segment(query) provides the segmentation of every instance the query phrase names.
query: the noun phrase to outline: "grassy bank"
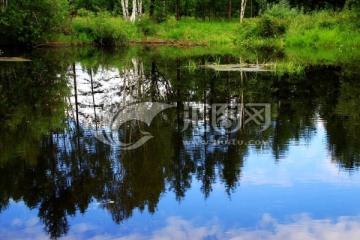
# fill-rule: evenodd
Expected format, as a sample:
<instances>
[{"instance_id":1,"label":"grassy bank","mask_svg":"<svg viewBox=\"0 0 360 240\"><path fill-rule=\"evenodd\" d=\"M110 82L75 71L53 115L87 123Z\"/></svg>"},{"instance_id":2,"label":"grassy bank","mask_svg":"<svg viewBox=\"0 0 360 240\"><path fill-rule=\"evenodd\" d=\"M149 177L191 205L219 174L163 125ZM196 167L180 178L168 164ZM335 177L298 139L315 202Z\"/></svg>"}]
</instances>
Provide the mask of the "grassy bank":
<instances>
[{"instance_id":1,"label":"grassy bank","mask_svg":"<svg viewBox=\"0 0 360 240\"><path fill-rule=\"evenodd\" d=\"M309 14L298 13L289 11L287 14L279 15L269 13L255 19L246 19L242 27L239 31L238 43L243 46L249 48L266 48L270 47L276 49L282 49L290 47L307 47L327 49L332 48L360 48L360 37L359 30L358 13L353 11L333 12L326 11Z\"/></svg>"},{"instance_id":2,"label":"grassy bank","mask_svg":"<svg viewBox=\"0 0 360 240\"><path fill-rule=\"evenodd\" d=\"M61 33L47 35L44 41L75 45L89 44L112 45L125 45L130 42L146 42L178 44L188 44L195 43L212 47L220 46L232 49L266 49L280 52L289 47L307 47L321 49L347 49L360 47L359 20L359 11L345 10L341 12L325 11L316 12L311 14L305 14L293 9L275 5L259 17L245 19L241 24L237 21L203 21L192 18L185 18L180 21L170 18L161 23L156 23L145 17L133 23L126 22L120 17L114 17L106 13L97 14L85 12L71 19L66 30Z\"/></svg>"}]
</instances>

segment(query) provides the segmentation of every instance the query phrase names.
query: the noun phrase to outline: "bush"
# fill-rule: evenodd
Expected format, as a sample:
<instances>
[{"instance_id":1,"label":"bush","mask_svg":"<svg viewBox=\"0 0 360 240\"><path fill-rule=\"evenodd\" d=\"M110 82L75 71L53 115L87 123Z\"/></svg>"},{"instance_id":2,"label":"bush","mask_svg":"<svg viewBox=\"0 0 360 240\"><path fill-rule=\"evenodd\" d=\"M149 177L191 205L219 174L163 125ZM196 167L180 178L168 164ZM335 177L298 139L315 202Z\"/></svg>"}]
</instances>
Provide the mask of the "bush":
<instances>
[{"instance_id":1,"label":"bush","mask_svg":"<svg viewBox=\"0 0 360 240\"><path fill-rule=\"evenodd\" d=\"M151 19L147 18L143 18L141 19L135 23L137 28L146 36L151 36L156 34L158 30L158 28L157 26Z\"/></svg>"},{"instance_id":2,"label":"bush","mask_svg":"<svg viewBox=\"0 0 360 240\"><path fill-rule=\"evenodd\" d=\"M278 18L267 14L262 16L260 20L258 25L258 29L260 36L268 38L272 37L276 37L284 35L289 24L289 20Z\"/></svg>"},{"instance_id":3,"label":"bush","mask_svg":"<svg viewBox=\"0 0 360 240\"><path fill-rule=\"evenodd\" d=\"M275 4L269 4L268 3L267 8L263 13L277 18L285 18L287 19L296 17L299 13L297 9L291 8L289 2L286 0L280 0L279 3Z\"/></svg>"},{"instance_id":4,"label":"bush","mask_svg":"<svg viewBox=\"0 0 360 240\"><path fill-rule=\"evenodd\" d=\"M121 27L122 23L122 19L116 18L110 16L106 13L102 13L97 16L93 17L79 17L75 18L72 22L72 27L80 43L93 43L99 45L124 46L128 44L129 39L128 37Z\"/></svg>"},{"instance_id":5,"label":"bush","mask_svg":"<svg viewBox=\"0 0 360 240\"><path fill-rule=\"evenodd\" d=\"M84 17L95 17L94 13L83 8L81 8L77 10L77 16Z\"/></svg>"},{"instance_id":6,"label":"bush","mask_svg":"<svg viewBox=\"0 0 360 240\"><path fill-rule=\"evenodd\" d=\"M358 47L359 45L360 37L358 33L358 19L355 11L345 10L341 12L324 11L317 12L310 15L299 15L295 20L291 22L286 34L286 45L303 47L305 46L317 48L327 47L337 47L340 51L343 46L352 47Z\"/></svg>"},{"instance_id":7,"label":"bush","mask_svg":"<svg viewBox=\"0 0 360 240\"><path fill-rule=\"evenodd\" d=\"M68 0L14 0L9 2L9 4L4 12L0 13L0 34L6 37L1 37L1 41L0 44L15 44L19 43L31 46L35 44L48 33L61 31L68 17Z\"/></svg>"}]
</instances>

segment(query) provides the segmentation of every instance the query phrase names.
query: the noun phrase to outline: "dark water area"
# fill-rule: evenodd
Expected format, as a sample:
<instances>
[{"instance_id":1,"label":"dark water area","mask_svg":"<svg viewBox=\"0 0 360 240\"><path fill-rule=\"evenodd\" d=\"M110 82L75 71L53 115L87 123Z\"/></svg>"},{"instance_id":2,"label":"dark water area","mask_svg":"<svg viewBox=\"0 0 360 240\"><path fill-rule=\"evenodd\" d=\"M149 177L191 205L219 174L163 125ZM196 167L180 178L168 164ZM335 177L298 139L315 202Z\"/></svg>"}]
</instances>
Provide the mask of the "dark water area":
<instances>
[{"instance_id":1,"label":"dark water area","mask_svg":"<svg viewBox=\"0 0 360 240\"><path fill-rule=\"evenodd\" d=\"M157 49L106 51L85 48L41 50L22 54L32 62L0 62L0 239L276 239L356 239L360 234L360 107L360 73L358 65L312 64L305 67L303 72L296 74L271 72L215 71L201 66L211 63L234 64L240 62L236 56L174 56L162 53Z\"/></svg>"}]
</instances>

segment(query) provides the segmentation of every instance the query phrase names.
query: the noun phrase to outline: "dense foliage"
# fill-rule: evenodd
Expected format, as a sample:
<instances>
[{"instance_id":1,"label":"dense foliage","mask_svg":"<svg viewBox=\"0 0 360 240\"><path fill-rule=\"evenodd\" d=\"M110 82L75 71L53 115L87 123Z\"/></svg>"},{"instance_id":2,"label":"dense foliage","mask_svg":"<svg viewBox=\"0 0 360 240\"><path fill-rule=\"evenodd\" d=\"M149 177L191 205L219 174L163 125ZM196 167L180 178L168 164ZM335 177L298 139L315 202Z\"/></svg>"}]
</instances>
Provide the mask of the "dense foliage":
<instances>
[{"instance_id":1,"label":"dense foliage","mask_svg":"<svg viewBox=\"0 0 360 240\"><path fill-rule=\"evenodd\" d=\"M0 44L19 43L32 45L43 37L47 33L53 31L58 31L68 18L67 19L68 9L68 5L67 0L10 0L8 4L0 15L0 31L2 36L0 39Z\"/></svg>"}]
</instances>

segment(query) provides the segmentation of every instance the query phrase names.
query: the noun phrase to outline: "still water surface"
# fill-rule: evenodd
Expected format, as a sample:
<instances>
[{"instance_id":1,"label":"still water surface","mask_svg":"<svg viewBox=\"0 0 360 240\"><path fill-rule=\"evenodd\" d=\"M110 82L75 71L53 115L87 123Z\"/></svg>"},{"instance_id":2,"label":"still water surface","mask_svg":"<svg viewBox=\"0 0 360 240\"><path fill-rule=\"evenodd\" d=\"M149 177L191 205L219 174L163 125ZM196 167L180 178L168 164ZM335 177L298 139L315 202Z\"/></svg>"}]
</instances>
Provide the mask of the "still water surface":
<instances>
[{"instance_id":1,"label":"still water surface","mask_svg":"<svg viewBox=\"0 0 360 240\"><path fill-rule=\"evenodd\" d=\"M220 56L176 57L160 54L155 50L113 52L79 49L57 49L23 54L32 62L0 63L0 239L46 239L50 238L73 239L356 239L360 234L360 139L360 91L359 72L353 66L308 66L301 74L238 72L219 72L195 66L213 62L238 63L239 59L233 56ZM131 114L123 110L135 103L156 102L176 106L160 112L152 120L150 126L139 121L128 121L115 130L109 128L109 121L115 117ZM212 115L215 105L224 106L242 117L240 122L226 115ZM150 133L152 137L136 149L126 150L119 144L135 142ZM255 110L260 111L262 104L272 107L269 115L258 115L256 120L246 121ZM95 134L100 134L114 145L105 144ZM230 126L239 130L231 131L223 126ZM261 106L251 108L254 103ZM270 125L264 123L266 117Z\"/></svg>"}]
</instances>

